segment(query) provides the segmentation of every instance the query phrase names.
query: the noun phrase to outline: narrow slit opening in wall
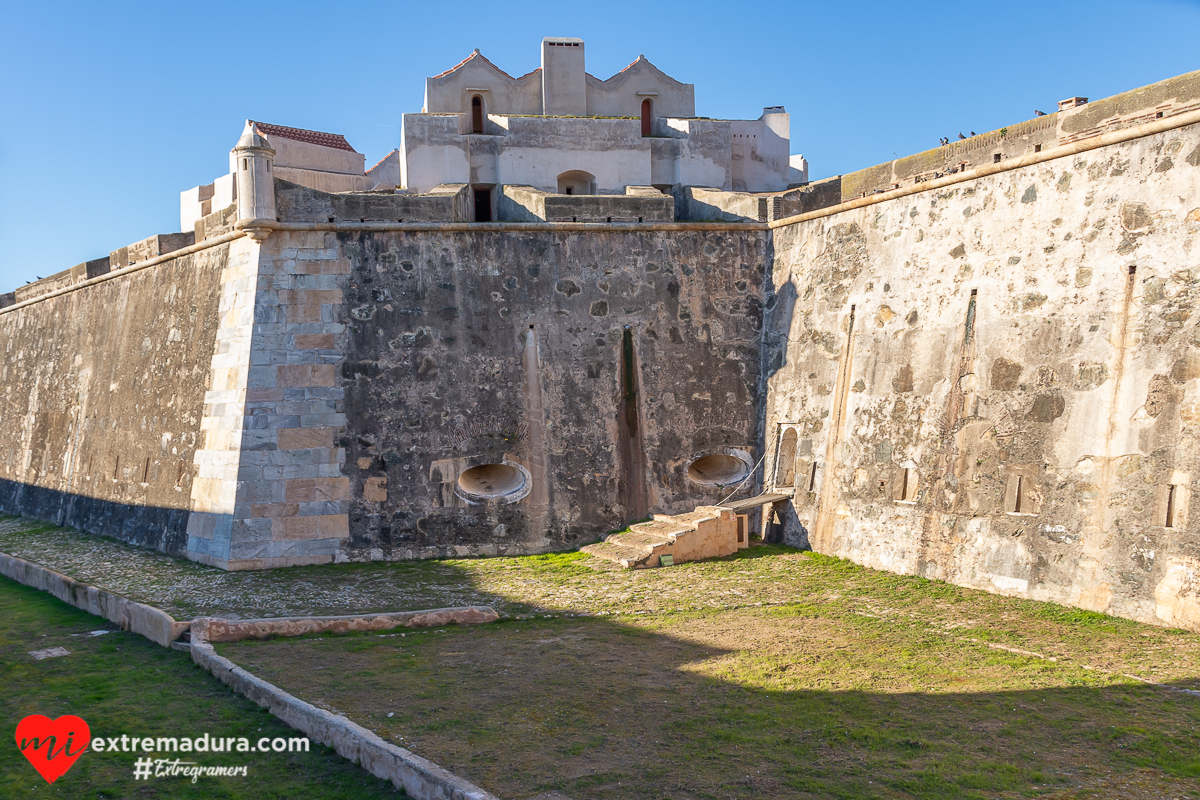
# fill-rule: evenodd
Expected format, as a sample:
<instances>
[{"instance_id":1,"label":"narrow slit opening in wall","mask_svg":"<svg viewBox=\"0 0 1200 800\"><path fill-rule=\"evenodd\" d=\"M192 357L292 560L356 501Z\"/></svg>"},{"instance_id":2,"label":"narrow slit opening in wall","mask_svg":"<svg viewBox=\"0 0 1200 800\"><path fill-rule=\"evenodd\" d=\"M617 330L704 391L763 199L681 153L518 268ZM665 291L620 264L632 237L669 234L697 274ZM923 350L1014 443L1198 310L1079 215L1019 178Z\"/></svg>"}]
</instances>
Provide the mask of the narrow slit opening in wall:
<instances>
[{"instance_id":1,"label":"narrow slit opening in wall","mask_svg":"<svg viewBox=\"0 0 1200 800\"><path fill-rule=\"evenodd\" d=\"M148 483L148 479L150 466L150 459L151 458L147 457L144 463L141 483Z\"/></svg>"},{"instance_id":2,"label":"narrow slit opening in wall","mask_svg":"<svg viewBox=\"0 0 1200 800\"><path fill-rule=\"evenodd\" d=\"M968 345L972 341L975 323L977 302L978 289L971 289L970 296L965 327L963 344Z\"/></svg>"},{"instance_id":3,"label":"narrow slit opening in wall","mask_svg":"<svg viewBox=\"0 0 1200 800\"><path fill-rule=\"evenodd\" d=\"M186 461L180 461L178 472L175 486L181 486L183 481L184 476L186 471Z\"/></svg>"},{"instance_id":4,"label":"narrow slit opening in wall","mask_svg":"<svg viewBox=\"0 0 1200 800\"><path fill-rule=\"evenodd\" d=\"M815 492L815 487L817 472L817 464L815 461L811 466L807 492Z\"/></svg>"},{"instance_id":5,"label":"narrow slit opening in wall","mask_svg":"<svg viewBox=\"0 0 1200 800\"><path fill-rule=\"evenodd\" d=\"M1014 495L1014 513L1022 513L1023 509L1024 496L1023 477L1017 476L1016 485Z\"/></svg>"},{"instance_id":6,"label":"narrow slit opening in wall","mask_svg":"<svg viewBox=\"0 0 1200 800\"><path fill-rule=\"evenodd\" d=\"M1164 527L1171 528L1175 528L1176 506L1176 499L1177 485L1169 485L1167 490Z\"/></svg>"},{"instance_id":7,"label":"narrow slit opening in wall","mask_svg":"<svg viewBox=\"0 0 1200 800\"><path fill-rule=\"evenodd\" d=\"M120 460L119 455L115 458L114 467L112 479L115 481L118 480L119 472L119 466Z\"/></svg>"}]
</instances>

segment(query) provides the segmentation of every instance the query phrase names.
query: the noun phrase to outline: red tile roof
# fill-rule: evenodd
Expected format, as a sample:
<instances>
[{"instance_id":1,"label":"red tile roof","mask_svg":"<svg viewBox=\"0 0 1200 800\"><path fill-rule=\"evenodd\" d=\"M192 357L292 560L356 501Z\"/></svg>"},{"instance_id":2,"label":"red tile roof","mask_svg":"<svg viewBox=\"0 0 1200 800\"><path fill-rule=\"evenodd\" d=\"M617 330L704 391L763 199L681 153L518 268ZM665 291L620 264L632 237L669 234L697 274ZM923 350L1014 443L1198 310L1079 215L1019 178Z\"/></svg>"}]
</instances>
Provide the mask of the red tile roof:
<instances>
[{"instance_id":1,"label":"red tile roof","mask_svg":"<svg viewBox=\"0 0 1200 800\"><path fill-rule=\"evenodd\" d=\"M399 149L393 149L385 155L373 166L366 170L366 174L378 167L386 161L393 153L397 153Z\"/></svg>"},{"instance_id":2,"label":"red tile roof","mask_svg":"<svg viewBox=\"0 0 1200 800\"><path fill-rule=\"evenodd\" d=\"M281 126L260 122L253 121L259 132L269 138L278 137L351 152L357 152L342 135Z\"/></svg>"}]
</instances>

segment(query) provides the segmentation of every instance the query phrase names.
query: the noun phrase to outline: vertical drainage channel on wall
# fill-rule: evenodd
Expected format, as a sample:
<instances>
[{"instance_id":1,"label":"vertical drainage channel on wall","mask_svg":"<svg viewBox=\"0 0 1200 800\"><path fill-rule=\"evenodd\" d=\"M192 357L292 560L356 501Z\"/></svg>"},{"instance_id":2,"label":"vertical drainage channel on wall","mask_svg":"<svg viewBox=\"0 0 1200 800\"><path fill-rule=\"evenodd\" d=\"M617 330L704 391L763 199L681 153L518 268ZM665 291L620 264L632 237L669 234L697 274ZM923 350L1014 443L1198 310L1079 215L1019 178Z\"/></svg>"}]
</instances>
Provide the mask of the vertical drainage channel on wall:
<instances>
[{"instance_id":1,"label":"vertical drainage channel on wall","mask_svg":"<svg viewBox=\"0 0 1200 800\"><path fill-rule=\"evenodd\" d=\"M826 452L826 469L823 476L817 507L812 542L813 549L823 553L833 553L833 528L836 515L837 495L836 480L841 471L833 468L840 460L839 448L842 438L849 393L850 377L853 358L853 346L856 306L851 304L845 346L840 359L835 388L835 402Z\"/></svg>"},{"instance_id":2,"label":"vertical drainage channel on wall","mask_svg":"<svg viewBox=\"0 0 1200 800\"><path fill-rule=\"evenodd\" d=\"M945 579L945 571L952 558L948 551L950 539L942 530L945 513L954 511L953 500L948 504L937 499L946 496L945 488L954 478L947 478L955 468L956 456L956 437L963 417L972 411L964 408L963 379L975 372L976 339L975 334L977 312L978 290L972 288L966 312L963 335L951 380L945 411L941 422L937 466L931 481L929 497L933 500L923 515L917 574L930 579ZM938 507L937 502L943 502L943 507Z\"/></svg>"},{"instance_id":3,"label":"vertical drainage channel on wall","mask_svg":"<svg viewBox=\"0 0 1200 800\"><path fill-rule=\"evenodd\" d=\"M1103 531L1110 530L1109 522L1113 515L1109 502L1113 489L1113 460L1125 454L1123 447L1114 454L1115 438L1123 420L1128 418L1130 411L1121 409L1122 392L1128 352L1130 319L1135 310L1134 301L1136 292L1137 266L1131 263L1126 270L1123 295L1115 330L1111 341L1113 353L1109 369L1111 389L1103 445L1103 457L1099 462L1099 470L1094 480L1099 490L1097 501L1093 505L1083 532L1081 547L1086 551L1091 548L1099 549Z\"/></svg>"},{"instance_id":4,"label":"vertical drainage channel on wall","mask_svg":"<svg viewBox=\"0 0 1200 800\"><path fill-rule=\"evenodd\" d=\"M526 416L528 421L529 467L531 482L529 498L528 539L534 544L539 544L546 536L545 522L548 509L547 474L544 429L545 425L543 395L541 385L539 347L535 328L531 324L523 337L524 343L522 356L525 388Z\"/></svg>"},{"instance_id":5,"label":"vertical drainage channel on wall","mask_svg":"<svg viewBox=\"0 0 1200 800\"><path fill-rule=\"evenodd\" d=\"M627 327L623 331L621 354L621 398L618 417L618 444L621 472L619 496L626 509L627 522L647 517L649 508L640 420L638 391L639 387L637 362L632 329Z\"/></svg>"}]
</instances>

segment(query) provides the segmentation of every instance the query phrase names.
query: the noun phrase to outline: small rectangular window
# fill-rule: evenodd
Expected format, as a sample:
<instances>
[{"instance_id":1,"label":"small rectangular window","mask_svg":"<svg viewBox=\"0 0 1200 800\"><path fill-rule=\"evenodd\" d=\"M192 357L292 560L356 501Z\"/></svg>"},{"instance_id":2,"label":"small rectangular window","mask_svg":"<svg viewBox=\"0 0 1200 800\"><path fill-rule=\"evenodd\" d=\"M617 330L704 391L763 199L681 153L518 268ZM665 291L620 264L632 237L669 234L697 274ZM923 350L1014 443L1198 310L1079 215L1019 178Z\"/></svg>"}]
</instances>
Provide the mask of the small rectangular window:
<instances>
[{"instance_id":1,"label":"small rectangular window","mask_svg":"<svg viewBox=\"0 0 1200 800\"><path fill-rule=\"evenodd\" d=\"M1017 515L1039 515L1042 497L1038 488L1036 478L1040 471L1035 467L1011 467L1008 472L1008 477L1004 501L1004 507L1005 513Z\"/></svg>"},{"instance_id":2,"label":"small rectangular window","mask_svg":"<svg viewBox=\"0 0 1200 800\"><path fill-rule=\"evenodd\" d=\"M916 504L919 485L919 477L916 469L911 467L901 467L896 473L893 486L893 498L896 502Z\"/></svg>"},{"instance_id":3,"label":"small rectangular window","mask_svg":"<svg viewBox=\"0 0 1200 800\"><path fill-rule=\"evenodd\" d=\"M1180 484L1167 484L1159 487L1158 495L1156 504L1154 524L1168 529L1186 529L1189 495L1187 486Z\"/></svg>"},{"instance_id":4,"label":"small rectangular window","mask_svg":"<svg viewBox=\"0 0 1200 800\"><path fill-rule=\"evenodd\" d=\"M1001 159L1001 155L1000 153L996 153L995 155L994 153L994 163L1000 163Z\"/></svg>"},{"instance_id":5,"label":"small rectangular window","mask_svg":"<svg viewBox=\"0 0 1200 800\"><path fill-rule=\"evenodd\" d=\"M1034 152L1041 152L1042 148L1042 144L1036 144L1034 147Z\"/></svg>"}]
</instances>

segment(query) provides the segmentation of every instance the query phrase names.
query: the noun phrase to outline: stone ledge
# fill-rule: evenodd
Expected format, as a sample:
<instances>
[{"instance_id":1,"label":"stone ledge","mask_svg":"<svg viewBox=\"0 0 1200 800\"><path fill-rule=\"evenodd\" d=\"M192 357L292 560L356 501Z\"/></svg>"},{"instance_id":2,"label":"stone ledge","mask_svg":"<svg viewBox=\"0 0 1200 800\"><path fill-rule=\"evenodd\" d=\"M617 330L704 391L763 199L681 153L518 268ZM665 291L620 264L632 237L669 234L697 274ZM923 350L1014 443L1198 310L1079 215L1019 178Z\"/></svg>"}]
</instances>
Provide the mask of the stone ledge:
<instances>
[{"instance_id":1,"label":"stone ledge","mask_svg":"<svg viewBox=\"0 0 1200 800\"><path fill-rule=\"evenodd\" d=\"M241 641L247 639L263 639L273 636L291 637L314 633L388 630L400 627L410 628L437 627L453 624L481 624L498 621L499 615L492 608L483 606L343 616L274 618L243 620L230 620L209 617L196 619L191 623L192 642L224 643Z\"/></svg>"},{"instance_id":2,"label":"stone ledge","mask_svg":"<svg viewBox=\"0 0 1200 800\"><path fill-rule=\"evenodd\" d=\"M129 599L121 595L81 582L40 565L0 551L0 573L20 583L46 592L66 603L119 625L121 629L137 633L162 646L168 646L190 628L192 622L179 622L161 610Z\"/></svg>"},{"instance_id":3,"label":"stone ledge","mask_svg":"<svg viewBox=\"0 0 1200 800\"><path fill-rule=\"evenodd\" d=\"M380 778L389 780L408 795L421 800L499 800L494 796L411 752L387 742L376 734L344 717L318 708L245 671L229 660L217 654L211 644L196 642L191 647L192 660L239 693L268 710L279 719L317 742L331 747L340 754Z\"/></svg>"}]
</instances>

